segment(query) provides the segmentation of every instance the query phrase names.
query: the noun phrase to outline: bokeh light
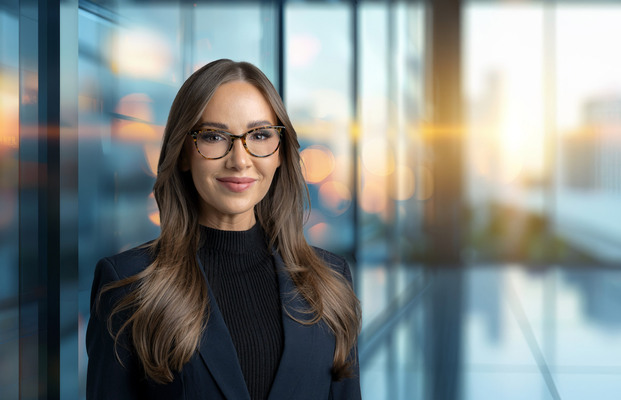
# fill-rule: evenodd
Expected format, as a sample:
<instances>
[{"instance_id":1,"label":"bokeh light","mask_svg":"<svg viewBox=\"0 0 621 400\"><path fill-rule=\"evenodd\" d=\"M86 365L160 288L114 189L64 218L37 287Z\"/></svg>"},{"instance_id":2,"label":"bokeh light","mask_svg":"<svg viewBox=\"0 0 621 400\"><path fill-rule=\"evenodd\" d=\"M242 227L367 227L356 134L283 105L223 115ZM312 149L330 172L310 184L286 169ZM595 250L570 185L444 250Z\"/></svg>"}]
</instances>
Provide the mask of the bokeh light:
<instances>
[{"instance_id":1,"label":"bokeh light","mask_svg":"<svg viewBox=\"0 0 621 400\"><path fill-rule=\"evenodd\" d=\"M394 172L395 164L395 160L394 153L392 148L385 138L376 138L378 139L365 140L362 147L362 162L365 168L370 172L378 176L387 176Z\"/></svg>"},{"instance_id":2,"label":"bokeh light","mask_svg":"<svg viewBox=\"0 0 621 400\"><path fill-rule=\"evenodd\" d=\"M313 62L321 50L321 42L316 36L307 33L292 35L288 41L287 54L289 63L294 67L306 67L313 63Z\"/></svg>"},{"instance_id":3,"label":"bokeh light","mask_svg":"<svg viewBox=\"0 0 621 400\"><path fill-rule=\"evenodd\" d=\"M397 165L393 173L390 177L388 192L391 198L398 201L406 200L412 197L416 188L415 183L415 177L411 168L405 165Z\"/></svg>"},{"instance_id":4,"label":"bokeh light","mask_svg":"<svg viewBox=\"0 0 621 400\"><path fill-rule=\"evenodd\" d=\"M348 187L339 181L329 181L322 184L319 190L319 198L321 206L331 211L335 216L340 215L346 211L350 207L352 196Z\"/></svg>"},{"instance_id":5,"label":"bokeh light","mask_svg":"<svg viewBox=\"0 0 621 400\"><path fill-rule=\"evenodd\" d=\"M148 174L154 177L157 175L157 168L159 159L160 151L160 146L155 144L147 143L143 146L145 157L146 162L147 160L147 165L149 169Z\"/></svg>"},{"instance_id":6,"label":"bokeh light","mask_svg":"<svg viewBox=\"0 0 621 400\"><path fill-rule=\"evenodd\" d=\"M12 79L11 74L0 71L0 155L2 155L4 149L14 149L18 147L19 107L19 97L15 95L19 92L19 79Z\"/></svg>"},{"instance_id":7,"label":"bokeh light","mask_svg":"<svg viewBox=\"0 0 621 400\"><path fill-rule=\"evenodd\" d=\"M160 215L159 210L157 206L157 202L155 200L153 192L151 192L148 197L147 202L147 207L148 217L151 222L156 226L160 226Z\"/></svg>"},{"instance_id":8,"label":"bokeh light","mask_svg":"<svg viewBox=\"0 0 621 400\"><path fill-rule=\"evenodd\" d=\"M314 243L324 243L329 228L328 224L324 223L325 222L320 222L310 227L307 232L309 239Z\"/></svg>"},{"instance_id":9,"label":"bokeh light","mask_svg":"<svg viewBox=\"0 0 621 400\"><path fill-rule=\"evenodd\" d=\"M129 142L151 142L160 140L163 132L163 127L152 124L153 118L153 101L148 95L141 93L133 93L125 96L120 99L115 109L118 118L112 119L112 131L115 137L119 140Z\"/></svg>"},{"instance_id":10,"label":"bokeh light","mask_svg":"<svg viewBox=\"0 0 621 400\"><path fill-rule=\"evenodd\" d=\"M149 30L142 28L136 28L122 33L118 33L111 38L112 50L113 48L110 68L113 72L130 77L141 79L161 79L165 77L170 68L173 61L172 51L168 39L156 31Z\"/></svg>"},{"instance_id":11,"label":"bokeh light","mask_svg":"<svg viewBox=\"0 0 621 400\"><path fill-rule=\"evenodd\" d=\"M335 165L335 161L333 153L329 149L324 146L319 145L315 145L307 148L301 152L302 166L303 173L305 178L308 183L318 183L324 180L333 172Z\"/></svg>"},{"instance_id":12,"label":"bokeh light","mask_svg":"<svg viewBox=\"0 0 621 400\"><path fill-rule=\"evenodd\" d=\"M361 191L360 200L360 206L366 213L380 213L386 210L388 199L387 201L385 186L380 184L377 180L368 179L364 184Z\"/></svg>"},{"instance_id":13,"label":"bokeh light","mask_svg":"<svg viewBox=\"0 0 621 400\"><path fill-rule=\"evenodd\" d=\"M416 199L420 201L424 201L429 199L433 197L434 191L434 182L433 175L431 171L428 167L423 166L419 166L416 170L417 174L415 195Z\"/></svg>"}]
</instances>

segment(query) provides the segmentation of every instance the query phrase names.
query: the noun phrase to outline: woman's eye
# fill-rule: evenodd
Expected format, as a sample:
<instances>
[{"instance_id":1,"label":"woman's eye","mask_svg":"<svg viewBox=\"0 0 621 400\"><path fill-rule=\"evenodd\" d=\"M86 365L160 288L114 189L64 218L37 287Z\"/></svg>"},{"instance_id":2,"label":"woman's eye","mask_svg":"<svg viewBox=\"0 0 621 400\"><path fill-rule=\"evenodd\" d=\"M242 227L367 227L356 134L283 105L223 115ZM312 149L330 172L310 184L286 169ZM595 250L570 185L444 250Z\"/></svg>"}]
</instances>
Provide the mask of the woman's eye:
<instances>
[{"instance_id":1,"label":"woman's eye","mask_svg":"<svg viewBox=\"0 0 621 400\"><path fill-rule=\"evenodd\" d=\"M274 133L269 130L260 130L253 132L250 136L250 140L258 141L262 141L270 139L272 137Z\"/></svg>"},{"instance_id":2,"label":"woman's eye","mask_svg":"<svg viewBox=\"0 0 621 400\"><path fill-rule=\"evenodd\" d=\"M200 137L201 141L207 143L217 143L221 141L226 141L226 137L223 134L215 132L203 132Z\"/></svg>"}]
</instances>

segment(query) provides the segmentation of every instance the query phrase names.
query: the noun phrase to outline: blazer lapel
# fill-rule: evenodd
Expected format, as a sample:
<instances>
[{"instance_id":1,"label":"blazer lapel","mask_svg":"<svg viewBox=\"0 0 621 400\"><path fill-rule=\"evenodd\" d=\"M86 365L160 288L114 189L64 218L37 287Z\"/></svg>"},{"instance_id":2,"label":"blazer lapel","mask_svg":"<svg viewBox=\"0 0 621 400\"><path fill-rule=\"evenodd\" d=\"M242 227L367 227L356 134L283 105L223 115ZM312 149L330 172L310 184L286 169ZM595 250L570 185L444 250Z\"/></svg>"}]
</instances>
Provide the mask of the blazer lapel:
<instances>
[{"instance_id":1,"label":"blazer lapel","mask_svg":"<svg viewBox=\"0 0 621 400\"><path fill-rule=\"evenodd\" d=\"M282 307L282 315L284 339L284 347L280 362L268 399L272 400L294 398L295 389L300 379L307 374L306 365L312 365L312 361L317 337L317 325L305 325L293 320L292 316L300 320L307 320L309 316L299 311L308 309L309 305L300 295L296 295L296 288L289 275L282 259L278 253L274 250L273 255L278 277Z\"/></svg>"},{"instance_id":2,"label":"blazer lapel","mask_svg":"<svg viewBox=\"0 0 621 400\"><path fill-rule=\"evenodd\" d=\"M209 317L206 329L201 339L199 352L205 364L220 388L226 399L250 399L246 384L239 363L236 350L233 343L229 332L206 278L209 296ZM199 265L202 271L204 271L199 259Z\"/></svg>"}]
</instances>

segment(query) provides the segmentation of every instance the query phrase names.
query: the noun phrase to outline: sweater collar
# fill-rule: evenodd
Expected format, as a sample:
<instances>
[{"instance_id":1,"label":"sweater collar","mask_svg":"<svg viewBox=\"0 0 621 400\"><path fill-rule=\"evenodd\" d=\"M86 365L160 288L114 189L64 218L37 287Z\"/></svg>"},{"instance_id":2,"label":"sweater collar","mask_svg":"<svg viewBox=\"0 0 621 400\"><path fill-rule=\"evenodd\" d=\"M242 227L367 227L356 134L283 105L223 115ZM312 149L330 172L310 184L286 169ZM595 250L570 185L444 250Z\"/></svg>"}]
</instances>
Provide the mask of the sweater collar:
<instances>
[{"instance_id":1,"label":"sweater collar","mask_svg":"<svg viewBox=\"0 0 621 400\"><path fill-rule=\"evenodd\" d=\"M260 249L265 251L267 244L264 231L258 222L253 227L245 231L230 231L220 230L201 225L200 224L201 248L205 250L213 250L225 252L243 253L256 251Z\"/></svg>"}]
</instances>

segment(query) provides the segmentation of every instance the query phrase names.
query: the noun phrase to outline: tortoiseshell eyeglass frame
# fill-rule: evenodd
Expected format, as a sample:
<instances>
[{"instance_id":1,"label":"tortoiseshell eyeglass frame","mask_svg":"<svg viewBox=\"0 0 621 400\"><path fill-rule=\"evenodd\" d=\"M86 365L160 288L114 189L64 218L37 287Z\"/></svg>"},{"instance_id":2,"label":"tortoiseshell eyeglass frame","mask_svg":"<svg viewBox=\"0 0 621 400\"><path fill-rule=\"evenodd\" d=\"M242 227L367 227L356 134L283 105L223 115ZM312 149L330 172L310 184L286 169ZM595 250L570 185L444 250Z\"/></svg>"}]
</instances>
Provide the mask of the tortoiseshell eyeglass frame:
<instances>
[{"instance_id":1,"label":"tortoiseshell eyeglass frame","mask_svg":"<svg viewBox=\"0 0 621 400\"><path fill-rule=\"evenodd\" d=\"M210 160L217 160L226 157L230 152L236 139L241 139L245 150L249 154L254 157L261 158L265 158L274 154L280 147L282 139L282 133L286 128L283 126L260 126L262 127L257 127L250 130L241 135L236 135L220 129L214 129L210 128L193 130L188 133L193 139L197 152L204 158ZM246 136L262 129L267 129L267 128L277 130L279 142L275 149L270 153L266 155L256 155L249 150L246 143ZM219 157L207 157L201 153L198 147L198 135L205 132L214 132L228 135L231 139L229 147L223 155Z\"/></svg>"}]
</instances>

